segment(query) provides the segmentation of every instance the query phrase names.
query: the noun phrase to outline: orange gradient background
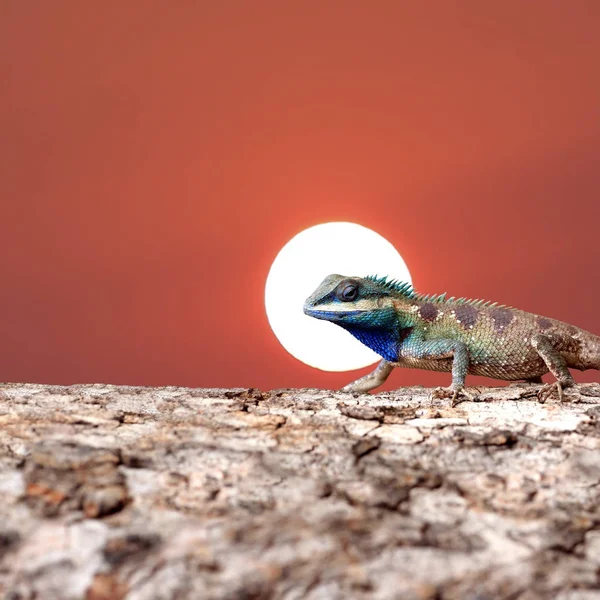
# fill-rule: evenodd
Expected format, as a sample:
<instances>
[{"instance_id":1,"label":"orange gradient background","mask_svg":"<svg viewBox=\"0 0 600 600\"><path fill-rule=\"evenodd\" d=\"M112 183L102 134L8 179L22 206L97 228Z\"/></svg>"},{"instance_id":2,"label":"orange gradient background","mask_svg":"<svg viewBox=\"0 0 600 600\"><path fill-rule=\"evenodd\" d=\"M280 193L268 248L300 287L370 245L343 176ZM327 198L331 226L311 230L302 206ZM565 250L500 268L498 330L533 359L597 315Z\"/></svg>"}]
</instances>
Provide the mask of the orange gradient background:
<instances>
[{"instance_id":1,"label":"orange gradient background","mask_svg":"<svg viewBox=\"0 0 600 600\"><path fill-rule=\"evenodd\" d=\"M600 334L600 216L600 3L595 0L524 2L520 0L413 3L398 1L138 1L6 0L0 3L0 380L58 383L95 382L154 385L293 387L339 387L361 373L324 373L299 363L282 349L267 324L263 299L265 278L276 253L295 233L314 224L335 220L355 221L375 230L393 243L406 260L418 290L487 298L567 321ZM393 374L385 388L412 383L447 383L448 375L406 371ZM599 375L592 371L578 378L592 381Z\"/></svg>"}]
</instances>

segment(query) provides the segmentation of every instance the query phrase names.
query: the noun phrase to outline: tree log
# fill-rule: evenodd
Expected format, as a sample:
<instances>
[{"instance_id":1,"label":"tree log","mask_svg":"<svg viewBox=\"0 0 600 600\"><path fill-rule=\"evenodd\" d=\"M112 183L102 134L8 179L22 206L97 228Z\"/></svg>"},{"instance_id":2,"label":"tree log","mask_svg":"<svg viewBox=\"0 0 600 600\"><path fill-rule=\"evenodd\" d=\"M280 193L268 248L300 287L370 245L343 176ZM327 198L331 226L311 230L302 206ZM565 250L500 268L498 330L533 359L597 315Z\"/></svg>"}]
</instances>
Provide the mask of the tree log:
<instances>
[{"instance_id":1,"label":"tree log","mask_svg":"<svg viewBox=\"0 0 600 600\"><path fill-rule=\"evenodd\" d=\"M477 388L478 400L451 406L449 400L430 400L430 390L419 387L366 396L320 390L287 390L151 388L98 385L61 386L5 384L0 387L0 594L9 600L208 599L494 599L498 598L583 600L600 597L600 405L598 384L581 384L560 404L555 398L540 404L535 395L540 386L521 384L500 388Z\"/></svg>"}]
</instances>

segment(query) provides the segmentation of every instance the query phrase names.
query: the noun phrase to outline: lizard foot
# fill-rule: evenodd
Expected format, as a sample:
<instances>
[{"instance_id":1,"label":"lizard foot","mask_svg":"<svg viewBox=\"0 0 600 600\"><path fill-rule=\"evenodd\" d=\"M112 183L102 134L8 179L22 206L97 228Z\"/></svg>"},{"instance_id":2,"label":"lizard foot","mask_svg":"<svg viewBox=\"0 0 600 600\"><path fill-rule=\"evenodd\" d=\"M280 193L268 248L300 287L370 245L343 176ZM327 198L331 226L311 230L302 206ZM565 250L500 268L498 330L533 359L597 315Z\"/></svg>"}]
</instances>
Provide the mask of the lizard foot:
<instances>
[{"instance_id":1,"label":"lizard foot","mask_svg":"<svg viewBox=\"0 0 600 600\"><path fill-rule=\"evenodd\" d=\"M550 384L546 384L541 386L537 393L537 398L539 403L545 403L551 397L556 389L558 400L560 402L565 402L565 395L564 390L570 388L574 387L575 383L566 382L562 382L557 381Z\"/></svg>"},{"instance_id":2,"label":"lizard foot","mask_svg":"<svg viewBox=\"0 0 600 600\"><path fill-rule=\"evenodd\" d=\"M339 391L348 393L361 394L367 394L370 388L366 389L363 389L361 385L356 385L355 386L356 382L351 382L353 383L348 384L340 389Z\"/></svg>"},{"instance_id":3,"label":"lizard foot","mask_svg":"<svg viewBox=\"0 0 600 600\"><path fill-rule=\"evenodd\" d=\"M446 388L440 387L434 389L431 394L430 399L444 399L448 398L451 399L451 407L455 407L462 402L469 400L470 401L476 401L476 396L474 396L461 387L450 386Z\"/></svg>"}]
</instances>

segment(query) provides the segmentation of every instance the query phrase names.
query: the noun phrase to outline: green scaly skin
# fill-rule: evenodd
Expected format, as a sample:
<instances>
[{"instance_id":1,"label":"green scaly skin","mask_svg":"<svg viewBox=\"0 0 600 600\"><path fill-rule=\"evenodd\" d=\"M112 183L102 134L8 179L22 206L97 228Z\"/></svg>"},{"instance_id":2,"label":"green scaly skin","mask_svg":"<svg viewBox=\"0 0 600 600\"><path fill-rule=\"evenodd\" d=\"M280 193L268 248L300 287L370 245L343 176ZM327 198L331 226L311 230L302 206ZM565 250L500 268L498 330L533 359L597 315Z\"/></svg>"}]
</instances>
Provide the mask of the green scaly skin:
<instances>
[{"instance_id":1,"label":"green scaly skin","mask_svg":"<svg viewBox=\"0 0 600 600\"><path fill-rule=\"evenodd\" d=\"M383 384L395 366L453 373L451 387L436 390L435 396L456 399L460 395L471 397L464 390L466 374L482 375L503 380L524 380L542 384L541 376L551 371L558 382L542 389L544 394L556 387L559 398L563 398L563 389L575 384L569 369L600 369L600 337L569 324L516 309L478 300L446 299L445 295L427 296L416 293L409 284L372 276L364 278L329 275L305 302L304 311L307 315L332 322L344 328L384 358L373 372L345 386L344 391L365 393Z\"/></svg>"}]
</instances>

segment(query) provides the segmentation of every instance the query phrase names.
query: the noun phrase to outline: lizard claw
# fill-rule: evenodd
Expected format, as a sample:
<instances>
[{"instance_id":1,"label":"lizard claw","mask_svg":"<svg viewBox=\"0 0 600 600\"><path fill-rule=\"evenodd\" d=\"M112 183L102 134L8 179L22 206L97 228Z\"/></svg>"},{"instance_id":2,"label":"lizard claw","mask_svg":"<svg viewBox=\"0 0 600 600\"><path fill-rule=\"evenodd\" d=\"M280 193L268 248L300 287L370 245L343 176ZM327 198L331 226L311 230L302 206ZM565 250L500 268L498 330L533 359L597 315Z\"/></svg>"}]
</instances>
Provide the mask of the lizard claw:
<instances>
[{"instance_id":1,"label":"lizard claw","mask_svg":"<svg viewBox=\"0 0 600 600\"><path fill-rule=\"evenodd\" d=\"M430 399L445 399L447 398L451 400L451 407L454 407L463 402L468 400L475 401L476 397L466 391L463 387L455 386L451 386L446 388L440 387L434 389L431 394Z\"/></svg>"},{"instance_id":2,"label":"lizard claw","mask_svg":"<svg viewBox=\"0 0 600 600\"><path fill-rule=\"evenodd\" d=\"M537 393L538 402L545 403L553 394L554 390L556 390L559 403L560 402L564 402L565 398L564 389L569 388L574 386L574 383L557 381L550 384L546 384L541 386Z\"/></svg>"}]
</instances>

